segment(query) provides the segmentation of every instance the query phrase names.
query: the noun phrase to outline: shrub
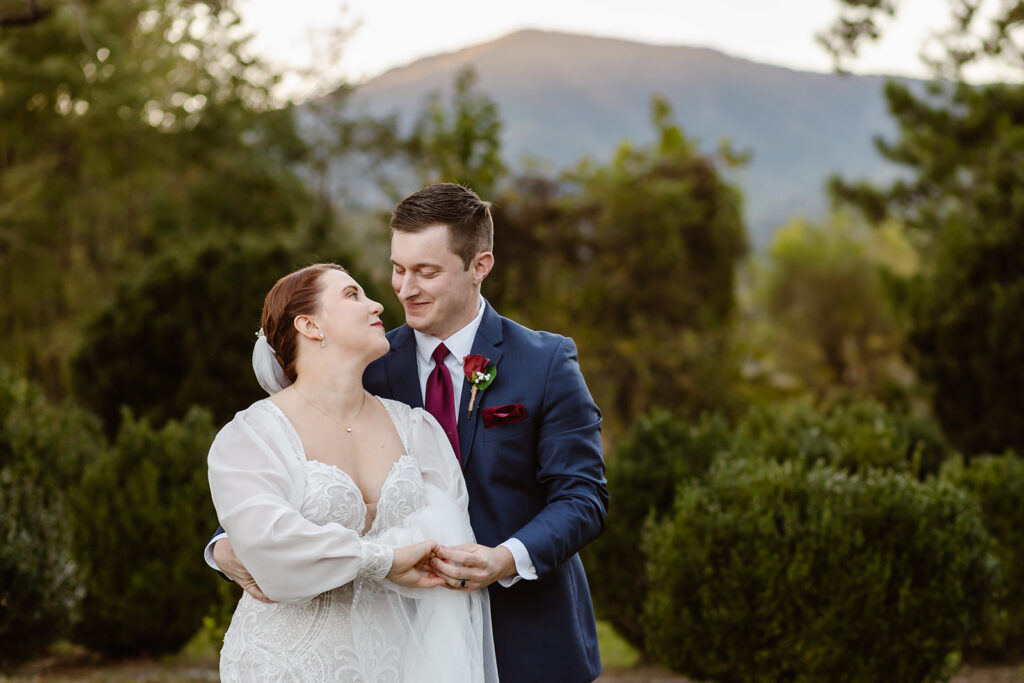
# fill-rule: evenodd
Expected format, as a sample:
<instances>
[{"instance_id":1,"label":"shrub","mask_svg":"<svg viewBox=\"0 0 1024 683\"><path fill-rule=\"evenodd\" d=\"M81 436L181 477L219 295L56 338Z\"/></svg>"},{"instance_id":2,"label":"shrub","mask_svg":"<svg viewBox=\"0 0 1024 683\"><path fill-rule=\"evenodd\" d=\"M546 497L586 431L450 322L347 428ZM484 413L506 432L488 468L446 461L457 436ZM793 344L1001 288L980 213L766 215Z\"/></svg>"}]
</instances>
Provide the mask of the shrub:
<instances>
[{"instance_id":1,"label":"shrub","mask_svg":"<svg viewBox=\"0 0 1024 683\"><path fill-rule=\"evenodd\" d=\"M70 404L50 405L40 389L5 369L0 368L0 665L11 664L35 654L57 637L65 634L80 594L78 579L70 552L72 530L66 491L79 477L82 465L102 449L102 438L98 420Z\"/></svg>"},{"instance_id":2,"label":"shrub","mask_svg":"<svg viewBox=\"0 0 1024 683\"><path fill-rule=\"evenodd\" d=\"M254 247L241 242L224 241L198 245L181 252L156 258L116 289L111 301L97 312L86 328L83 342L71 364L76 395L99 413L110 435L115 434L123 405L158 427L169 419L181 419L194 404L210 409L218 425L229 421L236 411L265 396L252 373L251 356L264 297L277 280L297 267L319 260L335 260L348 268L372 298L385 303L382 293L353 265L354 258L342 252L300 257L294 249L271 241ZM397 307L389 306L383 319L392 327Z\"/></svg>"},{"instance_id":3,"label":"shrub","mask_svg":"<svg viewBox=\"0 0 1024 683\"><path fill-rule=\"evenodd\" d=\"M977 651L987 657L1018 658L1024 654L1024 460L1010 452L1004 455L975 457L966 465L960 460L951 461L943 471L943 476L955 485L967 490L979 503L984 525L997 542L996 553L1005 578L1004 589L999 595L995 616L990 626L982 635Z\"/></svg>"},{"instance_id":4,"label":"shrub","mask_svg":"<svg viewBox=\"0 0 1024 683\"><path fill-rule=\"evenodd\" d=\"M855 474L827 466L804 467L797 461L736 460L715 468L705 482L693 481L680 491L673 514L645 531L650 588L645 614L650 652L677 672L718 681L924 681L943 677L952 654L981 626L995 590L995 567L990 553L992 544L973 501L961 490L935 479L922 484L907 474L870 470Z\"/></svg>"},{"instance_id":5,"label":"shrub","mask_svg":"<svg viewBox=\"0 0 1024 683\"><path fill-rule=\"evenodd\" d=\"M784 407L761 408L751 411L739 425L730 453L742 458L754 455L780 462L797 458L807 464L826 463L854 473L867 467L912 473L920 477L936 473L951 451L936 427L923 420L894 413L875 401L857 401L836 406L823 414L805 404L799 403Z\"/></svg>"},{"instance_id":6,"label":"shrub","mask_svg":"<svg viewBox=\"0 0 1024 683\"><path fill-rule=\"evenodd\" d=\"M126 412L114 445L85 471L77 502L76 556L83 570L86 591L76 638L89 647L112 655L155 654L177 651L199 628L203 618L218 599L217 576L203 562L199 554L209 536L210 520L216 519L207 484L206 454L215 434L210 412L193 408L181 422L171 421L158 431Z\"/></svg>"},{"instance_id":7,"label":"shrub","mask_svg":"<svg viewBox=\"0 0 1024 683\"><path fill-rule=\"evenodd\" d=\"M702 476L710 465L715 452L727 446L730 428L722 416L708 416L693 424L676 415L663 411L655 411L640 419L609 460L607 473L608 485L613 506L601 536L586 549L587 574L592 593L602 617L606 619L635 647L643 650L643 629L641 618L647 587L644 558L639 549L640 533L647 517L663 515L671 510L675 491L680 482Z\"/></svg>"}]
</instances>

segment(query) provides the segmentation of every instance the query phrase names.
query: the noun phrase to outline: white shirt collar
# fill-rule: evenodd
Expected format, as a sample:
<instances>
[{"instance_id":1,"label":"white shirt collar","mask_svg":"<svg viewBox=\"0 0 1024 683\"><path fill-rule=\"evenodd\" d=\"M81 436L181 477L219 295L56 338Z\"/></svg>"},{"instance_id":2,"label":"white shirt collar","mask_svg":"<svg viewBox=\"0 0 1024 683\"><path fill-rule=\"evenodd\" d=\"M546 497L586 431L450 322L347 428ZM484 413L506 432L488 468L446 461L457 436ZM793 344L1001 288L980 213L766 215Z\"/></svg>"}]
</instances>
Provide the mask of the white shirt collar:
<instances>
[{"instance_id":1,"label":"white shirt collar","mask_svg":"<svg viewBox=\"0 0 1024 683\"><path fill-rule=\"evenodd\" d=\"M417 330L413 330L417 348L417 355L420 367L429 367L433 353L439 343L444 342L450 353L461 367L464 357L471 354L473 342L482 320L485 308L484 298L480 295L477 315L471 322L444 340Z\"/></svg>"}]
</instances>

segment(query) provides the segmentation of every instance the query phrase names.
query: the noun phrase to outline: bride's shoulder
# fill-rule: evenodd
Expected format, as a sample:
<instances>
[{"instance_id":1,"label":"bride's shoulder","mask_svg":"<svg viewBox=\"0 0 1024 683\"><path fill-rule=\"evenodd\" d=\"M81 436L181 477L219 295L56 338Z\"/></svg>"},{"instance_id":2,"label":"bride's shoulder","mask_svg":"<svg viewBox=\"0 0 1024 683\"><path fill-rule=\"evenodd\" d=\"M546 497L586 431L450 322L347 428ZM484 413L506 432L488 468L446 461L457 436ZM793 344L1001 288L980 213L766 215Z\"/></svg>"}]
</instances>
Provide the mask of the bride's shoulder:
<instances>
[{"instance_id":1,"label":"bride's shoulder","mask_svg":"<svg viewBox=\"0 0 1024 683\"><path fill-rule=\"evenodd\" d=\"M397 400L385 398L377 395L373 396L383 405L390 415L400 417L407 419L412 414L415 409L403 402Z\"/></svg>"},{"instance_id":2,"label":"bride's shoulder","mask_svg":"<svg viewBox=\"0 0 1024 683\"><path fill-rule=\"evenodd\" d=\"M261 438L263 440L276 440L277 438L289 436L290 424L281 409L269 397L255 402L246 408L237 412L231 421L221 428L218 437L244 434Z\"/></svg>"}]
</instances>

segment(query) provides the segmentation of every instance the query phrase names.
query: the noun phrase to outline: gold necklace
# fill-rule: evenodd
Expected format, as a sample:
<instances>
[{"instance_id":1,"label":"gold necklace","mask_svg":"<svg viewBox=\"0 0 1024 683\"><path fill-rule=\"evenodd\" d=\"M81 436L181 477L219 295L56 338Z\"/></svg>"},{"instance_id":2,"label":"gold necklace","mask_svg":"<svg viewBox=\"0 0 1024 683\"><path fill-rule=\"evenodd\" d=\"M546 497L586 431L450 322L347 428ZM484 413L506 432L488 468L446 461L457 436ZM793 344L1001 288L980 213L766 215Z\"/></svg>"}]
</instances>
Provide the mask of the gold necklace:
<instances>
[{"instance_id":1,"label":"gold necklace","mask_svg":"<svg viewBox=\"0 0 1024 683\"><path fill-rule=\"evenodd\" d=\"M346 432L351 433L352 431L352 426L359 417L366 402L366 392L362 392L362 401L356 414L348 425L328 413L312 402L300 391L296 387L296 392L302 397L305 402L329 419L344 427Z\"/></svg>"}]
</instances>

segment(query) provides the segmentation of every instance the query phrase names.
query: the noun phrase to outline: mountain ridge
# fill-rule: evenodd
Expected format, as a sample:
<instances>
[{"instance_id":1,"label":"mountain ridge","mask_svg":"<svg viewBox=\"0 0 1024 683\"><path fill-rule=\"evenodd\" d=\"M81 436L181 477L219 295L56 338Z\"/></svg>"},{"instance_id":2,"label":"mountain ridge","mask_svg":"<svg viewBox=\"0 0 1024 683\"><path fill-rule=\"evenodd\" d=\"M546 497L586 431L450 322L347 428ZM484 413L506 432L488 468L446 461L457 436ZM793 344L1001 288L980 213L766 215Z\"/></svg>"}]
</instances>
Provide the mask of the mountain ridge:
<instances>
[{"instance_id":1,"label":"mountain ridge","mask_svg":"<svg viewBox=\"0 0 1024 683\"><path fill-rule=\"evenodd\" d=\"M764 64L709 48L650 44L614 38L525 29L462 50L426 57L375 77L356 89L351 104L357 111L372 115L398 114L400 121L410 122L430 93L450 93L456 73L471 65L477 73L479 89L496 101L503 122L502 147L505 160L514 166L525 158L547 162L560 169L572 165L584 156L605 161L624 139L642 145L654 139L650 116L650 97L660 93L672 106L677 124L707 152L727 138L736 150L752 150L751 164L733 176L745 192L748 225L754 244L764 246L777 226L794 216L820 218L828 208L823 186L832 173L884 183L896 174L875 151L872 139L894 133L887 111L881 86L890 77L826 74Z\"/></svg>"}]
</instances>

